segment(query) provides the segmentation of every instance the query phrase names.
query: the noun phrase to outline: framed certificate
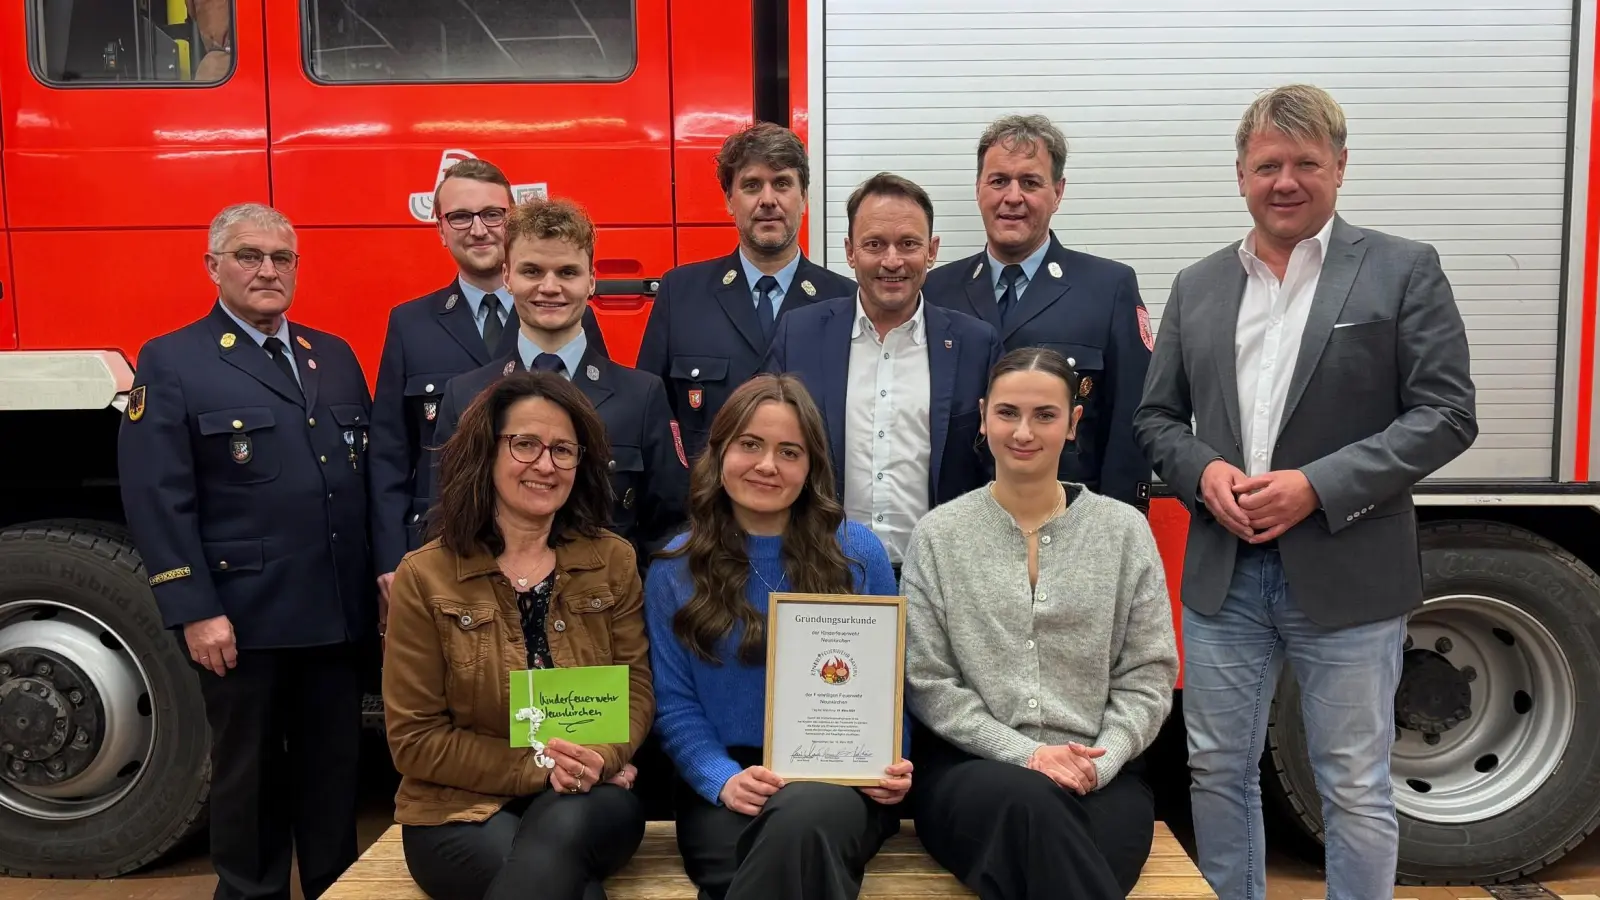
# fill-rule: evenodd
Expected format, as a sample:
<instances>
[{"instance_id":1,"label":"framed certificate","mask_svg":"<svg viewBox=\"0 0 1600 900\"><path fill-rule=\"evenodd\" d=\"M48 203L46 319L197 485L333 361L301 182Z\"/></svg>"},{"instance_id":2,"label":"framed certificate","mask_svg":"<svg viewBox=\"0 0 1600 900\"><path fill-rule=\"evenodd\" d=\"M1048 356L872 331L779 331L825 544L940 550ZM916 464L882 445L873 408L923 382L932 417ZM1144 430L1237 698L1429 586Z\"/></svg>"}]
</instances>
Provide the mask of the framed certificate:
<instances>
[{"instance_id":1,"label":"framed certificate","mask_svg":"<svg viewBox=\"0 0 1600 900\"><path fill-rule=\"evenodd\" d=\"M764 766L788 781L819 781L852 786L874 786L901 755L906 597L772 593L769 600L767 643L767 679Z\"/></svg>"}]
</instances>

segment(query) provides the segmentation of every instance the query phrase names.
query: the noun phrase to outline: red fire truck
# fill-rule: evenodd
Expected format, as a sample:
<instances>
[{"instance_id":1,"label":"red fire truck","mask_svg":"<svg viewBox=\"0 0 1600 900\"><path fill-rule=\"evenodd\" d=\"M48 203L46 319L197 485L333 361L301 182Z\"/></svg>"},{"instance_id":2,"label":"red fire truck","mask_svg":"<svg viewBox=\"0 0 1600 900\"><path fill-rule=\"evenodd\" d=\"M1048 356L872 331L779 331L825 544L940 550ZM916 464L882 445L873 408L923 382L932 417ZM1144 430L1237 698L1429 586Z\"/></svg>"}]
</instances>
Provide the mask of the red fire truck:
<instances>
[{"instance_id":1,"label":"red fire truck","mask_svg":"<svg viewBox=\"0 0 1600 900\"><path fill-rule=\"evenodd\" d=\"M304 260L294 318L343 335L374 369L388 307L441 285L452 273L430 222L430 194L444 166L469 154L492 159L528 194L578 199L600 224L597 311L615 358L633 361L656 278L673 265L727 253L735 239L711 164L723 136L757 118L787 123L807 139L813 158L808 254L842 271L843 199L867 174L892 169L931 189L946 259L973 253L984 240L974 197L976 135L1001 112L1046 111L1072 139L1066 198L1054 224L1066 244L1133 264L1157 323L1173 273L1249 227L1233 178L1232 127L1256 91L1293 80L1314 81L1339 97L1351 119L1351 168L1339 205L1351 220L1437 245L1469 327L1482 433L1473 450L1419 487L1427 603L1413 618L1397 712L1394 769L1406 881L1508 881L1561 857L1600 824L1600 502L1594 434L1596 297L1595 4L1570 1L1346 0L1241 0L1225 9L1173 0L97 0L20 0L0 5L0 660L0 872L56 876L118 875L156 860L202 822L208 793L207 732L197 685L157 613L118 501L115 436L142 342L200 316L214 295L201 264L207 222L226 203L266 200L297 223ZM1275 703L1263 786L1313 838L1321 824L1290 675ZM1186 513L1164 496L1150 515L1176 592ZM94 688L89 697L38 697L65 674Z\"/></svg>"}]
</instances>

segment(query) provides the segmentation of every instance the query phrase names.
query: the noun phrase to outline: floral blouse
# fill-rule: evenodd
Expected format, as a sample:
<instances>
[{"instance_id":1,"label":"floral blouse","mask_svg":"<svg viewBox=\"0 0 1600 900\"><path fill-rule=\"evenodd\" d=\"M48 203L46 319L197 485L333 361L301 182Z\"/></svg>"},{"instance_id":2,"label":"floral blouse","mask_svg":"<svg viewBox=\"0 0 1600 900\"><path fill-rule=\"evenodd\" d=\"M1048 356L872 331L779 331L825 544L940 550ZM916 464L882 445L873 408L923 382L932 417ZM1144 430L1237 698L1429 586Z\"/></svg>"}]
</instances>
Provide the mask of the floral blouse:
<instances>
[{"instance_id":1,"label":"floral blouse","mask_svg":"<svg viewBox=\"0 0 1600 900\"><path fill-rule=\"evenodd\" d=\"M528 590L517 592L517 600L521 616L522 629L527 643L529 668L536 669L554 668L546 632L546 618L554 588L556 571L552 569L551 573L542 581Z\"/></svg>"}]
</instances>

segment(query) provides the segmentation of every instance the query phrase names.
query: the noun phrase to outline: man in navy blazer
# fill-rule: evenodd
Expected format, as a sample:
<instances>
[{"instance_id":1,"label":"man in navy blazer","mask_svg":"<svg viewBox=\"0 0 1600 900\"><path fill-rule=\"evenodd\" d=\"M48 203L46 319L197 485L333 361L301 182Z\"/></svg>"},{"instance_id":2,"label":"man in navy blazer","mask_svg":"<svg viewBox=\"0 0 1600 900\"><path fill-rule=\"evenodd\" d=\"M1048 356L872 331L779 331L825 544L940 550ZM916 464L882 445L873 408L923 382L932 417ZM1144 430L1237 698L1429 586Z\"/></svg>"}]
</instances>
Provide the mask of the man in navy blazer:
<instances>
[{"instance_id":1,"label":"man in navy blazer","mask_svg":"<svg viewBox=\"0 0 1600 900\"><path fill-rule=\"evenodd\" d=\"M1140 403L1154 341L1134 270L1122 263L1065 248L1049 229L1064 192L1065 138L1044 116L1005 116L992 124L978 143L977 203L986 228L986 247L976 255L938 267L928 277L925 292L929 303L979 317L995 326L1007 350L1033 346L1052 348L1071 360L1081 377L1077 400L1084 408L1074 441L1061 456L1060 477L1085 484L1092 490L1147 511L1153 467L1133 438L1133 416Z\"/></svg>"},{"instance_id":2,"label":"man in navy blazer","mask_svg":"<svg viewBox=\"0 0 1600 900\"><path fill-rule=\"evenodd\" d=\"M432 442L447 381L510 353L515 349L518 324L510 291L504 286L505 222L514 204L509 178L486 160L468 159L451 166L435 189L436 229L459 269L457 277L439 290L396 306L390 314L377 377L371 424L371 509L374 558L384 615L389 583L402 555L422 545L422 518L429 504L418 478L418 468ZM584 311L584 329L590 348L603 356L607 351L592 310Z\"/></svg>"},{"instance_id":3,"label":"man in navy blazer","mask_svg":"<svg viewBox=\"0 0 1600 900\"><path fill-rule=\"evenodd\" d=\"M924 303L921 287L937 251L939 239L932 235L933 205L925 190L909 180L882 172L860 185L847 201L846 255L860 285L856 293L794 311L780 323L764 367L767 371L792 373L802 380L825 416L838 496L850 518L874 529L898 571L914 525L930 508L983 485L989 476L987 457L978 454L979 402L1002 346L996 329L979 319Z\"/></svg>"},{"instance_id":4,"label":"man in navy blazer","mask_svg":"<svg viewBox=\"0 0 1600 900\"><path fill-rule=\"evenodd\" d=\"M662 378L691 461L704 448L712 420L733 391L760 370L776 326L793 311L820 300L854 293L854 282L812 262L799 250L798 237L809 185L809 163L804 144L790 129L763 121L729 136L718 154L717 175L739 235L739 246L731 255L680 266L664 274L637 355L637 368Z\"/></svg>"}]
</instances>

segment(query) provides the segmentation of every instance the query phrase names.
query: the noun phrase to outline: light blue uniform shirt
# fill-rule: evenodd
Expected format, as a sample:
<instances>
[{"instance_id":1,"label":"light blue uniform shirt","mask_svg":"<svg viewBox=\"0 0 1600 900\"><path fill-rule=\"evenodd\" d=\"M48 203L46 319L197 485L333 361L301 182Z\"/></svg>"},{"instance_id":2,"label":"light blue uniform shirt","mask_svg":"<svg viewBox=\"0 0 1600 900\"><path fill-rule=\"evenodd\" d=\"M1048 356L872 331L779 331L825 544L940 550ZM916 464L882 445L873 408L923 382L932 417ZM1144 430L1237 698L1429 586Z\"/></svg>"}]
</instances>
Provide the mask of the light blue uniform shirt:
<instances>
[{"instance_id":1,"label":"light blue uniform shirt","mask_svg":"<svg viewBox=\"0 0 1600 900\"><path fill-rule=\"evenodd\" d=\"M571 381L578 368L587 348L587 334L581 330L575 338L556 351L556 355L562 359L565 369L564 375ZM517 338L519 355L525 369L532 371L534 358L544 352L523 333L519 329Z\"/></svg>"},{"instance_id":2,"label":"light blue uniform shirt","mask_svg":"<svg viewBox=\"0 0 1600 900\"><path fill-rule=\"evenodd\" d=\"M798 268L800 254L796 253L794 257L780 270L773 275L777 283L777 290L773 300L773 315L775 319L788 292ZM746 258L741 249L739 256L740 263L751 292L752 303L759 309L760 298L755 289L756 282L764 274Z\"/></svg>"},{"instance_id":3,"label":"light blue uniform shirt","mask_svg":"<svg viewBox=\"0 0 1600 900\"><path fill-rule=\"evenodd\" d=\"M301 384L301 376L294 357L295 346L291 338L289 323L286 316L280 325L276 337L284 344L284 352L289 361L297 383ZM236 324L265 354L264 342L269 336L242 320L224 303L219 300L219 306Z\"/></svg>"},{"instance_id":4,"label":"light blue uniform shirt","mask_svg":"<svg viewBox=\"0 0 1600 900\"><path fill-rule=\"evenodd\" d=\"M1034 278L1050 246L1051 241L1047 238L1032 254L1020 263L1024 275L1016 281L1016 301L1019 305L1027 288ZM1005 264L1001 263L986 249L986 253L991 270L991 282L997 302L1003 294L1004 290L1001 284L1001 277Z\"/></svg>"},{"instance_id":5,"label":"light blue uniform shirt","mask_svg":"<svg viewBox=\"0 0 1600 900\"><path fill-rule=\"evenodd\" d=\"M488 321L482 304L487 293L463 281L457 281L464 295L471 307L475 322L481 337ZM510 328L516 320L512 315L513 309L513 302L506 290L502 288L493 293L500 303L502 311L501 322Z\"/></svg>"}]
</instances>

